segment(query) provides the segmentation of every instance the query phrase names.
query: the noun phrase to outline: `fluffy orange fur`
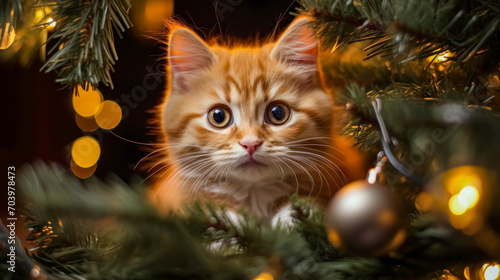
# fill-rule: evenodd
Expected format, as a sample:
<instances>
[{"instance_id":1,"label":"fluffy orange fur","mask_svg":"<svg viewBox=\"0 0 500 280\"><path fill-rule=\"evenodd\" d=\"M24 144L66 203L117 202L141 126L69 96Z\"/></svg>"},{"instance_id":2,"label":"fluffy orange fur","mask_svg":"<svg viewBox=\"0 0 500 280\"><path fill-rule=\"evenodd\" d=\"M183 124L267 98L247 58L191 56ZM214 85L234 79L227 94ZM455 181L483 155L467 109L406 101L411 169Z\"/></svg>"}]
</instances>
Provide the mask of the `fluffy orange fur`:
<instances>
[{"instance_id":1,"label":"fluffy orange fur","mask_svg":"<svg viewBox=\"0 0 500 280\"><path fill-rule=\"evenodd\" d=\"M336 190L351 180L358 173L359 161L346 157L345 150L349 146L339 142L333 127L334 118L332 98L322 87L318 62L318 42L307 17L300 17L294 21L277 42L254 47L227 47L216 45L208 45L190 30L179 25L171 31L169 38L168 58L169 62L168 77L169 82L165 103L161 109L161 126L164 130L167 167L155 187L155 197L162 206L175 209L188 200L203 199L220 202L238 208L244 207L257 215L272 216L293 192L326 199L332 196ZM286 113L287 120L278 124L269 120L276 116L283 120ZM348 164L350 160L357 164L353 173ZM214 118L219 119L227 118L219 123L214 123ZM278 115L273 115L273 110L279 110Z\"/></svg>"}]
</instances>

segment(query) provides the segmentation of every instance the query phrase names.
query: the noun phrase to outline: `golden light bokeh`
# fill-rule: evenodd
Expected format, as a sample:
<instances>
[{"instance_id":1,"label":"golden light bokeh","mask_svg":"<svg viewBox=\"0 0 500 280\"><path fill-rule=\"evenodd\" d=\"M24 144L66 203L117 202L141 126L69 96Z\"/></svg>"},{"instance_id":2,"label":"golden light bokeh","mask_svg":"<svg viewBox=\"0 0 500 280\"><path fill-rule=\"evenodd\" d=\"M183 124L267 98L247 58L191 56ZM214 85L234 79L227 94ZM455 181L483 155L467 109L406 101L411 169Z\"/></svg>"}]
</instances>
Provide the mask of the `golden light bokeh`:
<instances>
[{"instance_id":1,"label":"golden light bokeh","mask_svg":"<svg viewBox=\"0 0 500 280\"><path fill-rule=\"evenodd\" d=\"M78 95L73 95L72 102L74 110L80 115L84 117L91 117L95 115L98 111L103 100L102 94L97 90L90 88L86 92L82 87L78 86Z\"/></svg>"},{"instance_id":2,"label":"golden light bokeh","mask_svg":"<svg viewBox=\"0 0 500 280\"><path fill-rule=\"evenodd\" d=\"M470 208L474 207L477 203L479 199L479 193L478 189L473 186L466 186L460 191L459 195L461 199L465 201L466 204L467 202L467 207Z\"/></svg>"},{"instance_id":3,"label":"golden light bokeh","mask_svg":"<svg viewBox=\"0 0 500 280\"><path fill-rule=\"evenodd\" d=\"M455 215L461 215L465 213L468 209L472 209L477 203L479 199L479 192L477 188L473 186L466 186L457 194L452 196L449 201L449 207L451 212Z\"/></svg>"},{"instance_id":4,"label":"golden light bokeh","mask_svg":"<svg viewBox=\"0 0 500 280\"><path fill-rule=\"evenodd\" d=\"M121 120L122 116L122 111L120 106L116 102L109 100L105 100L107 101L102 102L99 107L98 111L95 115L95 121L101 128L106 129L111 129L117 126Z\"/></svg>"},{"instance_id":5,"label":"golden light bokeh","mask_svg":"<svg viewBox=\"0 0 500 280\"><path fill-rule=\"evenodd\" d=\"M174 0L146 0L141 3L143 6L136 5L137 11L143 9L143 13L136 13L133 17L134 25L142 32L146 32L159 31L163 30L164 26L164 22L173 15L174 4Z\"/></svg>"},{"instance_id":6,"label":"golden light bokeh","mask_svg":"<svg viewBox=\"0 0 500 280\"><path fill-rule=\"evenodd\" d=\"M446 61L449 56L451 55L450 52L444 52L446 53L442 53L437 56L436 60L437 62L441 62Z\"/></svg>"},{"instance_id":7,"label":"golden light bokeh","mask_svg":"<svg viewBox=\"0 0 500 280\"><path fill-rule=\"evenodd\" d=\"M270 273L264 272L262 273L253 279L254 280L273 280L274 278Z\"/></svg>"},{"instance_id":8,"label":"golden light bokeh","mask_svg":"<svg viewBox=\"0 0 500 280\"><path fill-rule=\"evenodd\" d=\"M86 179L90 177L95 173L97 166L97 164L92 165L91 167L85 168L82 167L75 163L74 160L71 160L70 166L72 171L74 175L81 179Z\"/></svg>"},{"instance_id":9,"label":"golden light bokeh","mask_svg":"<svg viewBox=\"0 0 500 280\"><path fill-rule=\"evenodd\" d=\"M48 23L47 27L46 27L49 31L53 30L56 25L56 21L55 21L51 18L50 18L45 22Z\"/></svg>"},{"instance_id":10,"label":"golden light bokeh","mask_svg":"<svg viewBox=\"0 0 500 280\"><path fill-rule=\"evenodd\" d=\"M500 266L496 263L488 263L483 265L482 269L484 277L485 280L495 280L499 279L500 273Z\"/></svg>"},{"instance_id":11,"label":"golden light bokeh","mask_svg":"<svg viewBox=\"0 0 500 280\"><path fill-rule=\"evenodd\" d=\"M416 197L415 202L415 206L419 211L424 212L431 210L434 205L435 202L433 196L427 192L422 192Z\"/></svg>"},{"instance_id":12,"label":"golden light bokeh","mask_svg":"<svg viewBox=\"0 0 500 280\"><path fill-rule=\"evenodd\" d=\"M455 215L460 215L464 214L467 210L468 209L467 204L463 205L463 200L460 200L459 195L455 195L451 197L449 201L449 207L451 212Z\"/></svg>"},{"instance_id":13,"label":"golden light bokeh","mask_svg":"<svg viewBox=\"0 0 500 280\"><path fill-rule=\"evenodd\" d=\"M5 26L5 31L1 29L0 30L0 39L1 37L0 45L0 49L6 49L11 46L15 39L16 35L15 29L7 22ZM2 36L3 34L3 38Z\"/></svg>"},{"instance_id":14,"label":"golden light bokeh","mask_svg":"<svg viewBox=\"0 0 500 280\"><path fill-rule=\"evenodd\" d=\"M101 153L100 147L98 143L94 138L88 136L84 136L79 138L74 142L71 150L72 160L79 166L83 168L87 168L91 167L96 164L100 156L100 151Z\"/></svg>"},{"instance_id":15,"label":"golden light bokeh","mask_svg":"<svg viewBox=\"0 0 500 280\"><path fill-rule=\"evenodd\" d=\"M94 117L88 117L90 118L83 117L80 115L79 114L75 114L75 120L77 124L80 129L87 132L91 132L97 130L99 127L97 123L96 122Z\"/></svg>"}]
</instances>

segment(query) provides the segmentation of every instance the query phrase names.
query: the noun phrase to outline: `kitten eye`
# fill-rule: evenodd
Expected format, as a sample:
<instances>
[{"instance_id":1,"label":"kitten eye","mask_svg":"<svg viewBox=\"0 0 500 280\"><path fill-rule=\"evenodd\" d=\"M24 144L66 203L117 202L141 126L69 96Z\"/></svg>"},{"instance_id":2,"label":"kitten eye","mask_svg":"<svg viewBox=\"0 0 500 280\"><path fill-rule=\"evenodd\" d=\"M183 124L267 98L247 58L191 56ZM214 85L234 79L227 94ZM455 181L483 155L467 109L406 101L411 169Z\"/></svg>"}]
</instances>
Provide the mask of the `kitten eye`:
<instances>
[{"instance_id":1,"label":"kitten eye","mask_svg":"<svg viewBox=\"0 0 500 280\"><path fill-rule=\"evenodd\" d=\"M220 106L216 106L209 110L208 115L208 120L211 125L217 128L224 128L231 124L232 117L231 116L231 112L226 107Z\"/></svg>"},{"instance_id":2,"label":"kitten eye","mask_svg":"<svg viewBox=\"0 0 500 280\"><path fill-rule=\"evenodd\" d=\"M288 106L283 103L274 103L269 106L268 107L266 111L266 118L267 122L268 122L275 125L279 125L283 124L287 121L288 121L290 114L290 110Z\"/></svg>"}]
</instances>

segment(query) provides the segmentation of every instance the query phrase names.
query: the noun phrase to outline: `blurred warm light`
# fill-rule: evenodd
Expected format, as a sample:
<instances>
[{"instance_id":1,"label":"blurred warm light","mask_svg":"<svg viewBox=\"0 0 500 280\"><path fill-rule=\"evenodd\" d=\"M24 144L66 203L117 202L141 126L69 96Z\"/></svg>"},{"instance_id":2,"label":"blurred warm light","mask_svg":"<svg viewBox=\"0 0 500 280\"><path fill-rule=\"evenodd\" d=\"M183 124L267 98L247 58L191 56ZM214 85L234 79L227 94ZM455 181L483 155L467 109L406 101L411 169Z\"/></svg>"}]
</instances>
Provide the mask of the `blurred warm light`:
<instances>
[{"instance_id":1,"label":"blurred warm light","mask_svg":"<svg viewBox=\"0 0 500 280\"><path fill-rule=\"evenodd\" d=\"M79 166L83 168L88 168L95 165L100 156L100 147L98 143L94 138L88 136L84 136L79 138L74 142L71 150L72 160Z\"/></svg>"},{"instance_id":2,"label":"blurred warm light","mask_svg":"<svg viewBox=\"0 0 500 280\"><path fill-rule=\"evenodd\" d=\"M368 177L367 179L368 183L373 184L376 182L377 178L377 172L375 168L371 168L368 173Z\"/></svg>"},{"instance_id":3,"label":"blurred warm light","mask_svg":"<svg viewBox=\"0 0 500 280\"><path fill-rule=\"evenodd\" d=\"M482 189L482 179L475 167L465 166L460 168L461 172L457 172L453 174L450 174L445 186L451 197L449 200L449 207L451 212L455 215L462 215L468 210L476 206L480 198Z\"/></svg>"},{"instance_id":4,"label":"blurred warm light","mask_svg":"<svg viewBox=\"0 0 500 280\"><path fill-rule=\"evenodd\" d=\"M460 215L464 214L467 210L468 209L467 204L461 204L463 203L463 199L462 202L459 198L459 195L455 195L451 197L449 201L449 207L451 212L455 215Z\"/></svg>"},{"instance_id":5,"label":"blurred warm light","mask_svg":"<svg viewBox=\"0 0 500 280\"><path fill-rule=\"evenodd\" d=\"M87 91L83 89L83 88L79 86L77 95L73 95L72 103L75 111L79 114L84 117L90 117L97 113L99 107L103 100L103 98L100 92L91 88Z\"/></svg>"},{"instance_id":6,"label":"blurred warm light","mask_svg":"<svg viewBox=\"0 0 500 280\"><path fill-rule=\"evenodd\" d=\"M464 277L468 280L470 280L470 268L468 267L467 266L464 270Z\"/></svg>"},{"instance_id":7,"label":"blurred warm light","mask_svg":"<svg viewBox=\"0 0 500 280\"><path fill-rule=\"evenodd\" d=\"M138 12L133 15L133 21L137 31L148 33L155 31L159 32L163 30L165 25L165 21L173 15L174 4L174 0L147 0L141 2L141 6L135 5L136 11L140 11L141 7L143 12Z\"/></svg>"},{"instance_id":8,"label":"blurred warm light","mask_svg":"<svg viewBox=\"0 0 500 280\"><path fill-rule=\"evenodd\" d=\"M48 23L47 27L45 27L49 30L51 30L56 26L56 22L51 18L50 18L45 22Z\"/></svg>"},{"instance_id":9,"label":"blurred warm light","mask_svg":"<svg viewBox=\"0 0 500 280\"><path fill-rule=\"evenodd\" d=\"M440 62L446 61L449 56L450 56L450 52L444 52L446 53L442 53L438 55L435 61Z\"/></svg>"},{"instance_id":10,"label":"blurred warm light","mask_svg":"<svg viewBox=\"0 0 500 280\"><path fill-rule=\"evenodd\" d=\"M496 263L487 263L483 265L482 269L484 277L485 280L495 280L499 279L500 273L500 268L498 264Z\"/></svg>"},{"instance_id":11,"label":"blurred warm light","mask_svg":"<svg viewBox=\"0 0 500 280\"><path fill-rule=\"evenodd\" d=\"M338 233L334 230L329 228L328 231L328 239L332 245L336 246L340 246L341 245L341 241L339 236Z\"/></svg>"},{"instance_id":12,"label":"blurred warm light","mask_svg":"<svg viewBox=\"0 0 500 280\"><path fill-rule=\"evenodd\" d=\"M431 194L430 194L427 192L421 192L417 197L415 200L415 206L418 210L422 212L429 211L434 205L434 199Z\"/></svg>"},{"instance_id":13,"label":"blurred warm light","mask_svg":"<svg viewBox=\"0 0 500 280\"><path fill-rule=\"evenodd\" d=\"M76 114L75 115L75 120L77 124L80 129L87 132L91 132L97 130L99 127L94 118L95 117L90 117L88 118L80 116L82 115Z\"/></svg>"},{"instance_id":14,"label":"blurred warm light","mask_svg":"<svg viewBox=\"0 0 500 280\"><path fill-rule=\"evenodd\" d=\"M75 163L73 159L72 158L70 165L72 171L74 175L81 179L86 179L90 177L95 173L97 166L97 164L92 165L91 167L85 168L82 167Z\"/></svg>"},{"instance_id":15,"label":"blurred warm light","mask_svg":"<svg viewBox=\"0 0 500 280\"><path fill-rule=\"evenodd\" d=\"M272 280L274 279L272 275L270 273L264 272L262 273L253 279L256 280Z\"/></svg>"},{"instance_id":16,"label":"blurred warm light","mask_svg":"<svg viewBox=\"0 0 500 280\"><path fill-rule=\"evenodd\" d=\"M99 107L98 111L95 116L95 121L101 128L106 129L111 129L117 126L121 120L122 116L122 111L119 105L115 102L110 100L105 100Z\"/></svg>"},{"instance_id":17,"label":"blurred warm light","mask_svg":"<svg viewBox=\"0 0 500 280\"><path fill-rule=\"evenodd\" d=\"M13 27L7 22L5 26L5 29L7 30L2 30L0 27L0 37L1 39L0 44L0 49L6 49L11 46L15 39L16 35L16 33ZM2 36L3 34L3 38Z\"/></svg>"},{"instance_id":18,"label":"blurred warm light","mask_svg":"<svg viewBox=\"0 0 500 280\"><path fill-rule=\"evenodd\" d=\"M470 208L474 207L477 203L479 199L479 192L475 187L471 186L466 186L459 192L460 199L465 200L466 204L467 202L467 207Z\"/></svg>"}]
</instances>

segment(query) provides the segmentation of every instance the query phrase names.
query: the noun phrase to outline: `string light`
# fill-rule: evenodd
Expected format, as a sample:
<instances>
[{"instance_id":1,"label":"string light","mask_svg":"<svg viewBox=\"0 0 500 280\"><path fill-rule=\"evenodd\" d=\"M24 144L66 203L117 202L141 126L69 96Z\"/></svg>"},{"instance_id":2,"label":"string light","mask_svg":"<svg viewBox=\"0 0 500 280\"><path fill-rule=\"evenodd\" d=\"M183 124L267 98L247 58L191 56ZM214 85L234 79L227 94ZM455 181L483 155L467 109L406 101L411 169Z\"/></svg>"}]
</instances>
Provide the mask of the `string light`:
<instances>
[{"instance_id":1,"label":"string light","mask_svg":"<svg viewBox=\"0 0 500 280\"><path fill-rule=\"evenodd\" d=\"M79 86L77 95L73 95L72 101L74 110L80 115L84 117L91 117L99 111L100 105L103 101L102 94L97 90L90 88L86 90Z\"/></svg>"},{"instance_id":2,"label":"string light","mask_svg":"<svg viewBox=\"0 0 500 280\"><path fill-rule=\"evenodd\" d=\"M442 62L446 61L449 56L450 56L450 52L446 52L439 54L436 59L435 61L438 62Z\"/></svg>"},{"instance_id":3,"label":"string light","mask_svg":"<svg viewBox=\"0 0 500 280\"><path fill-rule=\"evenodd\" d=\"M121 120L122 116L122 111L119 105L115 101L107 100L100 104L98 111L95 115L95 120L97 124L100 127L104 129L111 129L117 126Z\"/></svg>"},{"instance_id":4,"label":"string light","mask_svg":"<svg viewBox=\"0 0 500 280\"><path fill-rule=\"evenodd\" d=\"M51 18L50 18L45 22L49 24L47 25L46 29L50 31L53 30L56 25L56 21L55 21Z\"/></svg>"},{"instance_id":5,"label":"string light","mask_svg":"<svg viewBox=\"0 0 500 280\"><path fill-rule=\"evenodd\" d=\"M483 265L482 269L484 277L485 280L495 280L499 279L500 272L500 268L498 264L496 263L487 263Z\"/></svg>"},{"instance_id":6,"label":"string light","mask_svg":"<svg viewBox=\"0 0 500 280\"><path fill-rule=\"evenodd\" d=\"M254 280L272 280L274 279L272 275L270 273L264 272L262 273L253 279Z\"/></svg>"},{"instance_id":7,"label":"string light","mask_svg":"<svg viewBox=\"0 0 500 280\"><path fill-rule=\"evenodd\" d=\"M91 167L96 164L100 156L100 151L101 153L100 147L97 141L93 138L89 136L84 136L77 139L73 144L71 152L72 160L79 166L83 168L87 168Z\"/></svg>"}]
</instances>

